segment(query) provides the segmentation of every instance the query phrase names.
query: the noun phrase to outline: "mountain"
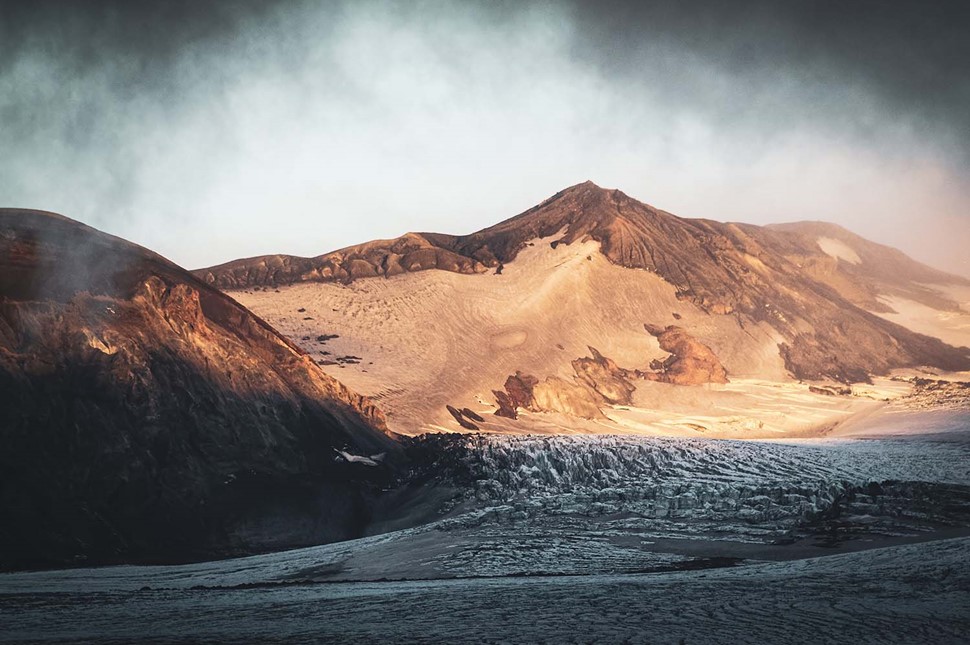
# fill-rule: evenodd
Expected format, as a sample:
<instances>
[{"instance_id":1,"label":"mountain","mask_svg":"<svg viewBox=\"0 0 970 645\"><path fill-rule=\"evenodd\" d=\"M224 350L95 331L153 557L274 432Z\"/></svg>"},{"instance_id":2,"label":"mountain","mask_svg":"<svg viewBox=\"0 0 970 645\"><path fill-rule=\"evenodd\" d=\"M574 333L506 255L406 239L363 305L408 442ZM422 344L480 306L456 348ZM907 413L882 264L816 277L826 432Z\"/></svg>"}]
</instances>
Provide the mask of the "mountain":
<instances>
[{"instance_id":1,"label":"mountain","mask_svg":"<svg viewBox=\"0 0 970 645\"><path fill-rule=\"evenodd\" d=\"M369 492L393 476L400 450L386 432L385 417L376 406L322 371L306 353L240 304L155 253L49 212L0 209L0 458L0 565L7 567L110 561L178 560L242 553L358 536L367 520ZM381 455L365 465L346 457Z\"/></svg>"},{"instance_id":2,"label":"mountain","mask_svg":"<svg viewBox=\"0 0 970 645\"><path fill-rule=\"evenodd\" d=\"M767 227L679 217L588 182L566 189L517 216L468 236L420 233L363 244L313 258L270 256L242 260L194 272L202 281L228 290L319 358L327 370L381 401L395 430L409 432L436 427L493 427L492 408L511 419L510 409L601 420L627 405L649 406L683 399L683 410L691 409L688 399L699 396L650 384L718 384L722 370L731 383L746 379L864 383L895 369L923 367L952 371L970 369L970 342L958 324L947 327L946 343L931 324L938 313L966 317L970 281L923 266L895 250L866 241L833 224L809 223ZM466 407L487 424L461 412Z\"/></svg>"}]
</instances>

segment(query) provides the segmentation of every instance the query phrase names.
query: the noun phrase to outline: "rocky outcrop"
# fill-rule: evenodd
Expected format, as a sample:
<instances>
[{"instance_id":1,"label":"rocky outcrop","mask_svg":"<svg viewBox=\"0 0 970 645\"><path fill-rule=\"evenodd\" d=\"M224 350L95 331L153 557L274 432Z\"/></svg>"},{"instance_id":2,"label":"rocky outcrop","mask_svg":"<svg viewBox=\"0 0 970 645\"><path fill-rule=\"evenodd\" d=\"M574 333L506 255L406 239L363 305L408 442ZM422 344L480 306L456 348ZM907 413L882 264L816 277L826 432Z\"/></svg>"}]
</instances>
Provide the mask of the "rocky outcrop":
<instances>
[{"instance_id":1,"label":"rocky outcrop","mask_svg":"<svg viewBox=\"0 0 970 645\"><path fill-rule=\"evenodd\" d=\"M541 382L535 377L518 372L506 379L505 390L492 390L498 406L494 415L517 420L519 409L537 412L557 412L584 418L603 418L600 407L604 402L601 396L585 384L552 376Z\"/></svg>"},{"instance_id":2,"label":"rocky outcrop","mask_svg":"<svg viewBox=\"0 0 970 645\"><path fill-rule=\"evenodd\" d=\"M511 405L516 408L534 409L535 405L534 390L539 381L536 377L517 371L514 375L510 375L505 382L504 387Z\"/></svg>"},{"instance_id":3,"label":"rocky outcrop","mask_svg":"<svg viewBox=\"0 0 970 645\"><path fill-rule=\"evenodd\" d=\"M604 356L593 347L589 347L592 357L579 358L571 362L578 380L596 393L604 402L614 405L630 405L636 388L630 381L631 373L627 370L618 367L614 361Z\"/></svg>"},{"instance_id":4,"label":"rocky outcrop","mask_svg":"<svg viewBox=\"0 0 970 645\"><path fill-rule=\"evenodd\" d=\"M395 442L384 433L384 415L369 401L322 372L304 352L236 302L154 253L51 213L0 210L0 457L0 567L90 562L180 560L236 554L349 538L359 535L367 521L369 492L392 478L401 458ZM334 461L337 449L356 454L388 453L380 469Z\"/></svg>"},{"instance_id":5,"label":"rocky outcrop","mask_svg":"<svg viewBox=\"0 0 970 645\"><path fill-rule=\"evenodd\" d=\"M458 273L481 273L487 270L486 266L474 258L469 258L433 244L420 234L410 233L392 240L380 240L350 247L312 258L306 258L284 255L273 255L239 260L195 272L196 276L205 282L223 289L237 289L259 287L273 287L301 282L337 282L348 283L357 279L373 277L390 277L404 273L432 269L438 269Z\"/></svg>"},{"instance_id":6,"label":"rocky outcrop","mask_svg":"<svg viewBox=\"0 0 970 645\"><path fill-rule=\"evenodd\" d=\"M502 390L493 390L492 392L496 399L497 406L497 410L493 413L497 416L508 418L513 420L518 418L517 407L512 400L506 391Z\"/></svg>"},{"instance_id":7,"label":"rocky outcrop","mask_svg":"<svg viewBox=\"0 0 970 645\"><path fill-rule=\"evenodd\" d=\"M683 328L671 325L663 329L649 324L644 324L645 330L657 339L661 349L670 353L669 357L662 361L653 361L650 366L653 372L643 373L643 377L652 380L679 385L698 385L710 383L728 383L727 372L712 350L689 335Z\"/></svg>"},{"instance_id":8,"label":"rocky outcrop","mask_svg":"<svg viewBox=\"0 0 970 645\"><path fill-rule=\"evenodd\" d=\"M518 371L507 378L503 390L493 390L498 406L495 415L516 419L518 415L518 408L538 412L557 412L588 419L603 418L602 405L629 404L636 388L628 379L632 373L617 366L614 361L604 356L594 348L590 347L592 357L579 358L571 362L576 376L571 380L551 376L540 382L538 378Z\"/></svg>"},{"instance_id":9,"label":"rocky outcrop","mask_svg":"<svg viewBox=\"0 0 970 645\"><path fill-rule=\"evenodd\" d=\"M964 411L970 410L970 382L951 381L916 377L908 380L913 384L913 391L896 403L905 409L959 410Z\"/></svg>"},{"instance_id":10,"label":"rocky outcrop","mask_svg":"<svg viewBox=\"0 0 970 645\"><path fill-rule=\"evenodd\" d=\"M534 392L535 402L532 407L535 411L560 413L581 418L589 419L606 418L601 409L607 402L599 394L588 385L576 379L569 380L554 376L550 376L536 386Z\"/></svg>"},{"instance_id":11,"label":"rocky outcrop","mask_svg":"<svg viewBox=\"0 0 970 645\"><path fill-rule=\"evenodd\" d=\"M661 348L671 353L665 361L652 361L651 371L623 368L593 347L587 347L592 355L571 361L575 376L572 380L551 376L540 382L538 378L518 371L507 379L503 390L493 390L497 404L496 415L516 419L518 408L538 412L557 412L589 419L604 418L602 407L612 405L632 405L636 387L632 381L642 379L680 385L693 385L728 382L726 371L710 348L696 340L679 327L669 326L664 329L644 324L647 331L658 338Z\"/></svg>"},{"instance_id":12,"label":"rocky outcrop","mask_svg":"<svg viewBox=\"0 0 970 645\"><path fill-rule=\"evenodd\" d=\"M460 410L448 404L446 408L459 425L463 428L474 431L479 430L479 427L468 418L466 418L465 411L472 412L466 408L464 410ZM471 415L478 416L473 413Z\"/></svg>"},{"instance_id":13,"label":"rocky outcrop","mask_svg":"<svg viewBox=\"0 0 970 645\"><path fill-rule=\"evenodd\" d=\"M809 385L809 391L812 393L827 396L849 396L853 393L850 387L834 387Z\"/></svg>"}]
</instances>

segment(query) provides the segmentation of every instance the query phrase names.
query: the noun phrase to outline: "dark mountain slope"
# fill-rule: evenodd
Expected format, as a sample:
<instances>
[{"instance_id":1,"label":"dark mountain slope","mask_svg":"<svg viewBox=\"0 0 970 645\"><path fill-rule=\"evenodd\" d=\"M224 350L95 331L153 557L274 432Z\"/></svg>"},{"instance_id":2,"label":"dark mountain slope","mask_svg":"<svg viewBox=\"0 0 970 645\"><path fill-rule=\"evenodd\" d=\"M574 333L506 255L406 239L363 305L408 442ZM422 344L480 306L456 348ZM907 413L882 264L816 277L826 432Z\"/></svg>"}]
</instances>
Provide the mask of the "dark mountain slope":
<instances>
[{"instance_id":1,"label":"dark mountain slope","mask_svg":"<svg viewBox=\"0 0 970 645\"><path fill-rule=\"evenodd\" d=\"M56 564L79 558L91 561L182 560L319 542L356 536L367 521L369 491L392 475L399 450L385 432L382 412L323 372L301 350L239 304L158 255L65 218L35 211L0 210L0 470L0 564L5 567ZM388 452L385 465L375 468L338 460L335 448L366 455Z\"/></svg>"}]
</instances>

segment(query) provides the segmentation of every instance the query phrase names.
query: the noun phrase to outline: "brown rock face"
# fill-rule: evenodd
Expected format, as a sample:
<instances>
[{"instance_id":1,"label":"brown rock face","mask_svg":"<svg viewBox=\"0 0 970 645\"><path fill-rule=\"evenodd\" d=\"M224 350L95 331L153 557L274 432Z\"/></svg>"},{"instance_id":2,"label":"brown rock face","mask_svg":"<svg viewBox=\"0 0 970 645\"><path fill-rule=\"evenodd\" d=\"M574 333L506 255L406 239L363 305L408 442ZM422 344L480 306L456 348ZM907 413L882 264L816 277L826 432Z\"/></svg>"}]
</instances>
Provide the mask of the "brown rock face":
<instances>
[{"instance_id":1,"label":"brown rock face","mask_svg":"<svg viewBox=\"0 0 970 645\"><path fill-rule=\"evenodd\" d=\"M375 406L321 371L303 352L242 306L156 254L56 215L27 211L1 210L0 219L0 465L0 566L46 565L77 561L183 560L315 543L358 536L367 520L369 490L390 478L401 453L384 432L384 416ZM388 453L389 466L376 468L334 461L335 448L358 454Z\"/></svg>"},{"instance_id":2,"label":"brown rock face","mask_svg":"<svg viewBox=\"0 0 970 645\"><path fill-rule=\"evenodd\" d=\"M373 242L311 259L272 256L239 261L196 272L206 281L228 289L311 280L343 280L435 268L466 273L507 266L534 238L558 235L555 245L592 240L599 243L603 254L616 265L650 271L675 287L680 299L691 302L712 315L732 315L740 326L764 320L784 338L778 350L790 372L798 378L861 381L898 367L927 365L949 370L970 369L970 349L951 347L867 312L886 309L875 297L880 293L896 294L947 309L959 306L922 285L926 282L968 284L967 280L925 267L895 250L868 242L834 225L807 223L767 227L680 218L637 201L617 190L606 190L588 182L566 189L524 213L471 235L415 234L394 240ZM827 254L820 245L819 237L836 239L852 246L860 261L845 261ZM362 259L368 267L351 261Z\"/></svg>"},{"instance_id":3,"label":"brown rock face","mask_svg":"<svg viewBox=\"0 0 970 645\"><path fill-rule=\"evenodd\" d=\"M513 375L509 376L504 386L509 398L511 405L515 408L533 409L535 402L533 390L539 381L536 377L518 371Z\"/></svg>"},{"instance_id":4,"label":"brown rock face","mask_svg":"<svg viewBox=\"0 0 970 645\"><path fill-rule=\"evenodd\" d=\"M644 329L658 339L661 349L670 353L668 358L656 365L656 361L650 364L655 373L644 373L643 378L679 385L697 385L709 383L728 383L727 372L711 349L690 336L684 329L672 325L663 329L647 324Z\"/></svg>"},{"instance_id":5,"label":"brown rock face","mask_svg":"<svg viewBox=\"0 0 970 645\"><path fill-rule=\"evenodd\" d=\"M515 420L518 416L517 409L536 410L536 403L534 395L534 388L540 383L536 377L517 371L514 375L510 375L505 381L504 390L493 390L493 394L496 398L498 409L493 414Z\"/></svg>"},{"instance_id":6,"label":"brown rock face","mask_svg":"<svg viewBox=\"0 0 970 645\"><path fill-rule=\"evenodd\" d=\"M498 408L494 413L495 415L512 419L517 419L518 415L516 407L511 398L504 390L493 390L493 395L495 396Z\"/></svg>"},{"instance_id":7,"label":"brown rock face","mask_svg":"<svg viewBox=\"0 0 970 645\"><path fill-rule=\"evenodd\" d=\"M592 356L575 359L571 362L575 375L572 381L551 375L541 382L537 378L517 372L506 380L504 391L494 390L499 409L494 414L515 419L519 408L540 412L558 412L589 419L603 418L602 405L632 405L636 388L632 380L643 379L681 385L692 385L727 382L726 372L710 348L697 341L679 327L670 326L665 329L644 325L647 331L658 338L662 349L672 353L664 362L655 361L650 365L654 372L621 368L611 359L603 355L595 348L589 347Z\"/></svg>"},{"instance_id":8,"label":"brown rock face","mask_svg":"<svg viewBox=\"0 0 970 645\"><path fill-rule=\"evenodd\" d=\"M263 256L235 261L195 272L196 276L208 284L224 289L276 286L301 282L350 282L357 279L375 277L389 277L407 272L438 269L459 273L482 273L488 268L476 259L465 257L431 243L421 234L410 233L392 240L380 240L354 246L312 258L305 258L283 255Z\"/></svg>"},{"instance_id":9,"label":"brown rock face","mask_svg":"<svg viewBox=\"0 0 970 645\"><path fill-rule=\"evenodd\" d=\"M558 412L589 419L604 417L600 406L611 404L630 404L635 387L628 379L632 373L617 366L615 362L599 353L595 348L589 347L593 356L573 360L572 364L576 377L571 381L551 375L541 382L536 377L517 372L506 380L504 391L493 391L499 407L495 414L513 419L517 418L517 409L521 408L537 412Z\"/></svg>"},{"instance_id":10,"label":"brown rock face","mask_svg":"<svg viewBox=\"0 0 970 645\"><path fill-rule=\"evenodd\" d=\"M556 412L587 419L605 418L601 408L606 402L600 394L578 379L568 380L554 376L550 376L536 386L534 391L536 400L533 410L544 412Z\"/></svg>"},{"instance_id":11,"label":"brown rock face","mask_svg":"<svg viewBox=\"0 0 970 645\"><path fill-rule=\"evenodd\" d=\"M599 395L605 402L615 405L630 405L632 401L632 395L636 388L627 378L631 375L628 371L618 367L613 360L605 357L593 347L588 347L593 356L577 359L571 362L578 379Z\"/></svg>"}]
</instances>

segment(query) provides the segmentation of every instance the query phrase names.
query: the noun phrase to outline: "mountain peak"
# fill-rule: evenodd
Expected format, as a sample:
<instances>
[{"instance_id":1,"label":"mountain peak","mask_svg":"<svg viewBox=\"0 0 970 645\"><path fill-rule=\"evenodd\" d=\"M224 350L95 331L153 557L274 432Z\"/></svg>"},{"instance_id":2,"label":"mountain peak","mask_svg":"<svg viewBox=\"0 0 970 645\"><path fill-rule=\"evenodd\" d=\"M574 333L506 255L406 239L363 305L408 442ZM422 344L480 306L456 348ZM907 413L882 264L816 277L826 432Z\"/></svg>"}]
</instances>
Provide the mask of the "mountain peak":
<instances>
[{"instance_id":1,"label":"mountain peak","mask_svg":"<svg viewBox=\"0 0 970 645\"><path fill-rule=\"evenodd\" d=\"M565 193L586 190L593 190L609 192L609 189L606 189L600 186L591 180L587 180L585 181L566 188L559 192Z\"/></svg>"},{"instance_id":2,"label":"mountain peak","mask_svg":"<svg viewBox=\"0 0 970 645\"><path fill-rule=\"evenodd\" d=\"M632 199L624 193L618 189L605 188L590 180L565 188L547 201L548 202L563 196L580 196L595 197L605 199L615 199L619 198Z\"/></svg>"}]
</instances>

